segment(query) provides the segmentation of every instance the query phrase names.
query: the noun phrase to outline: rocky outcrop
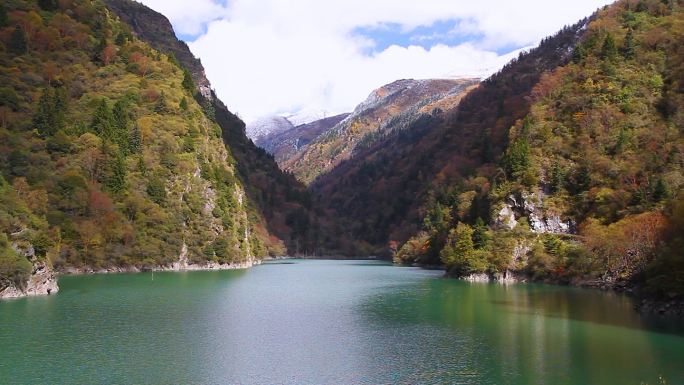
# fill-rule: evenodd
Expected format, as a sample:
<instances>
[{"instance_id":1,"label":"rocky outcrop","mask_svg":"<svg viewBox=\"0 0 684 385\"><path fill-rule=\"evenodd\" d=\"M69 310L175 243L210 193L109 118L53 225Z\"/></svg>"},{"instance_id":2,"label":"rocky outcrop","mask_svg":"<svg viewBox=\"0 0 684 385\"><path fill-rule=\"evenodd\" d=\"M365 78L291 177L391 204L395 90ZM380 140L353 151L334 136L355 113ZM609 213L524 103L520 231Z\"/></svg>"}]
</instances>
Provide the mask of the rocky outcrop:
<instances>
[{"instance_id":1,"label":"rocky outcrop","mask_svg":"<svg viewBox=\"0 0 684 385\"><path fill-rule=\"evenodd\" d=\"M135 266L117 267L105 269L104 268L82 267L78 268L74 267L68 267L58 273L63 274L100 274L119 273L142 272L167 272L190 271L225 270L245 269L256 265L260 265L263 261L251 259L241 262L227 263L223 264L211 261L206 263L198 264L185 262L185 263L176 262L168 266Z\"/></svg>"},{"instance_id":2,"label":"rocky outcrop","mask_svg":"<svg viewBox=\"0 0 684 385\"><path fill-rule=\"evenodd\" d=\"M643 299L639 304L635 306L636 310L643 313L651 313L663 315L675 315L684 316L684 297L678 296L675 292L663 295L653 296Z\"/></svg>"},{"instance_id":3,"label":"rocky outcrop","mask_svg":"<svg viewBox=\"0 0 684 385\"><path fill-rule=\"evenodd\" d=\"M571 221L563 220L560 210L556 210L544 208L544 202L548 197L543 191L537 191L532 193L527 193L512 195L495 210L493 214L494 219L492 224L495 229L512 229L516 227L520 218L527 218L531 230L536 233L545 234L566 234L574 232L575 224Z\"/></svg>"},{"instance_id":4,"label":"rocky outcrop","mask_svg":"<svg viewBox=\"0 0 684 385\"><path fill-rule=\"evenodd\" d=\"M492 282L505 284L510 283L523 282L527 282L530 280L523 274L521 274L508 270L506 272L493 274L489 273L480 273L459 277L459 279L472 282Z\"/></svg>"},{"instance_id":5,"label":"rocky outcrop","mask_svg":"<svg viewBox=\"0 0 684 385\"><path fill-rule=\"evenodd\" d=\"M55 273L51 266L42 261L34 262L34 269L30 277L23 287L21 287L13 283L0 291L0 298L16 298L41 295L47 295L58 292L59 288L55 277Z\"/></svg>"}]
</instances>

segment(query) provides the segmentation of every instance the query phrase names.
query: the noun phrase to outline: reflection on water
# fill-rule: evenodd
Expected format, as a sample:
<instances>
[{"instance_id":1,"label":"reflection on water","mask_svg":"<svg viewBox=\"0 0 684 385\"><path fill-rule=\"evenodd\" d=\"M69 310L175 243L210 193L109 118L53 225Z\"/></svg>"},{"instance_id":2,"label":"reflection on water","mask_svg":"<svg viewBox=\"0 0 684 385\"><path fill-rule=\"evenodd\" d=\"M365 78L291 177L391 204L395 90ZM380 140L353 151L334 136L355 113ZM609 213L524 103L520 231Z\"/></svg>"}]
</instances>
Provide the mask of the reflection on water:
<instances>
[{"instance_id":1,"label":"reflection on water","mask_svg":"<svg viewBox=\"0 0 684 385\"><path fill-rule=\"evenodd\" d=\"M276 261L242 271L156 273L152 283L150 274L60 277L61 292L53 296L0 302L0 383L173 383L206 384L220 383L385 384L455 383L478 384L621 384L658 383L659 374L672 383L684 383L684 325L681 319L640 315L632 310L632 299L610 292L542 285L519 284L505 285L471 283L441 278L441 272L398 267L378 261Z\"/></svg>"}]
</instances>

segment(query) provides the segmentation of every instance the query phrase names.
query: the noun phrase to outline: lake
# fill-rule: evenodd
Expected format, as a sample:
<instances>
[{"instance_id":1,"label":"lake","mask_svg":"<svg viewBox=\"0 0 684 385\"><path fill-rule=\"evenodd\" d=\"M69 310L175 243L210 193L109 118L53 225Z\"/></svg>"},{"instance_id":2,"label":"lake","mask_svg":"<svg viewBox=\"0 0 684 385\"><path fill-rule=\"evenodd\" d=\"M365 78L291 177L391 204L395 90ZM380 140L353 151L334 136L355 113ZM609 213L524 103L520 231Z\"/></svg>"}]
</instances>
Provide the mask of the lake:
<instances>
[{"instance_id":1,"label":"lake","mask_svg":"<svg viewBox=\"0 0 684 385\"><path fill-rule=\"evenodd\" d=\"M166 273L150 273L74 276L59 276L60 292L50 296L0 301L0 384L40 383L175 384L428 384L440 383L489 384L660 384L660 376L670 384L684 383L684 320L634 312L632 298L611 292L537 284L482 284L442 278L442 272L367 261L282 260L269 262L246 270Z\"/></svg>"}]
</instances>

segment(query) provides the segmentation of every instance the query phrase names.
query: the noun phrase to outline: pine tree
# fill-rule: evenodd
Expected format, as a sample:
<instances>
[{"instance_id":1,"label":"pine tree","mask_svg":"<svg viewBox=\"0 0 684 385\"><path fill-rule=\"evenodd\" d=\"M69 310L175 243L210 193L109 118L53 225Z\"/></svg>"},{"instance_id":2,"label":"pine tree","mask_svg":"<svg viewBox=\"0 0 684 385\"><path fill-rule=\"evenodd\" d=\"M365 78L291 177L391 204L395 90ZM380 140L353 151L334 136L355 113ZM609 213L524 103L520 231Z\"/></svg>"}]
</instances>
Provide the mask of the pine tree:
<instances>
[{"instance_id":1,"label":"pine tree","mask_svg":"<svg viewBox=\"0 0 684 385\"><path fill-rule=\"evenodd\" d=\"M182 87L186 90L193 94L194 94L195 90L195 86L194 81L191 74L187 69L183 69L183 72L184 78L182 82Z\"/></svg>"},{"instance_id":2,"label":"pine tree","mask_svg":"<svg viewBox=\"0 0 684 385\"><path fill-rule=\"evenodd\" d=\"M39 135L44 138L54 135L58 131L66 127L65 120L65 115L68 105L68 100L66 95L66 91L62 88L54 90L50 87L45 87L42 92L39 101L36 114L33 121L34 128L38 131Z\"/></svg>"},{"instance_id":3,"label":"pine tree","mask_svg":"<svg viewBox=\"0 0 684 385\"><path fill-rule=\"evenodd\" d=\"M166 97L164 92L163 90L155 106L154 111L159 114L166 114L168 113L168 109L166 103Z\"/></svg>"},{"instance_id":4,"label":"pine tree","mask_svg":"<svg viewBox=\"0 0 684 385\"><path fill-rule=\"evenodd\" d=\"M208 120L215 121L215 109L213 105L210 100L205 100L205 101L202 106L202 109L204 113Z\"/></svg>"},{"instance_id":5,"label":"pine tree","mask_svg":"<svg viewBox=\"0 0 684 385\"><path fill-rule=\"evenodd\" d=\"M517 173L521 173L527 170L531 164L530 158L531 152L531 148L529 142L522 138L517 140L516 140L502 156L501 163L506 171L509 175L509 177Z\"/></svg>"},{"instance_id":6,"label":"pine tree","mask_svg":"<svg viewBox=\"0 0 684 385\"><path fill-rule=\"evenodd\" d=\"M115 40L115 44L119 46L123 46L126 42L126 38L122 30L117 36Z\"/></svg>"},{"instance_id":7,"label":"pine tree","mask_svg":"<svg viewBox=\"0 0 684 385\"><path fill-rule=\"evenodd\" d=\"M96 109L92 118L90 127L91 131L99 136L104 139L110 139L114 131L114 119L111 111L107 103L106 99L102 98L101 102Z\"/></svg>"},{"instance_id":8,"label":"pine tree","mask_svg":"<svg viewBox=\"0 0 684 385\"><path fill-rule=\"evenodd\" d=\"M8 26L8 13L6 7L3 3L0 3L0 28L3 28Z\"/></svg>"},{"instance_id":9,"label":"pine tree","mask_svg":"<svg viewBox=\"0 0 684 385\"><path fill-rule=\"evenodd\" d=\"M550 188L553 193L559 192L563 187L565 183L565 174L558 160L556 160L551 166L549 170L549 176Z\"/></svg>"},{"instance_id":10,"label":"pine tree","mask_svg":"<svg viewBox=\"0 0 684 385\"><path fill-rule=\"evenodd\" d=\"M607 34L606 38L604 40L601 50L601 58L605 60L611 60L615 58L618 54L616 44L611 34Z\"/></svg>"},{"instance_id":11,"label":"pine tree","mask_svg":"<svg viewBox=\"0 0 684 385\"><path fill-rule=\"evenodd\" d=\"M9 52L16 55L22 55L26 53L28 47L26 38L24 30L21 26L17 25L11 35L8 45Z\"/></svg>"},{"instance_id":12,"label":"pine tree","mask_svg":"<svg viewBox=\"0 0 684 385\"><path fill-rule=\"evenodd\" d=\"M481 217L478 217L473 228L472 239L475 249L484 249L488 246L490 238L487 232L488 232L489 228L484 222Z\"/></svg>"},{"instance_id":13,"label":"pine tree","mask_svg":"<svg viewBox=\"0 0 684 385\"><path fill-rule=\"evenodd\" d=\"M125 190L126 186L126 170L124 158L121 152L117 152L114 156L109 159L106 166L106 176L104 182L105 189L112 194L117 194Z\"/></svg>"},{"instance_id":14,"label":"pine tree","mask_svg":"<svg viewBox=\"0 0 684 385\"><path fill-rule=\"evenodd\" d=\"M136 123L133 127L129 136L129 149L130 153L136 154L141 152L142 143L141 142L141 133Z\"/></svg>"},{"instance_id":15,"label":"pine tree","mask_svg":"<svg viewBox=\"0 0 684 385\"><path fill-rule=\"evenodd\" d=\"M626 60L634 59L636 55L635 48L636 50L636 44L635 40L633 36L632 30L629 30L626 35L625 40L624 54L623 55Z\"/></svg>"},{"instance_id":16,"label":"pine tree","mask_svg":"<svg viewBox=\"0 0 684 385\"><path fill-rule=\"evenodd\" d=\"M168 62L176 66L176 67L180 67L180 65L178 61L173 52L174 51L170 51L167 57L168 58Z\"/></svg>"},{"instance_id":17,"label":"pine tree","mask_svg":"<svg viewBox=\"0 0 684 385\"><path fill-rule=\"evenodd\" d=\"M126 98L120 98L114 105L112 111L114 126L114 132L113 139L117 144L124 155L128 155L130 152L129 126L128 105Z\"/></svg>"},{"instance_id":18,"label":"pine tree","mask_svg":"<svg viewBox=\"0 0 684 385\"><path fill-rule=\"evenodd\" d=\"M147 168L143 155L139 155L138 158L137 166L136 167L138 172L139 172L144 176L146 176L147 172Z\"/></svg>"},{"instance_id":19,"label":"pine tree","mask_svg":"<svg viewBox=\"0 0 684 385\"><path fill-rule=\"evenodd\" d=\"M183 97L180 102L179 105L180 109L183 111L187 111L188 107L188 102L186 97Z\"/></svg>"},{"instance_id":20,"label":"pine tree","mask_svg":"<svg viewBox=\"0 0 684 385\"><path fill-rule=\"evenodd\" d=\"M653 198L655 202L659 202L667 198L670 194L670 192L666 182L664 178L661 176L658 180L653 193Z\"/></svg>"},{"instance_id":21,"label":"pine tree","mask_svg":"<svg viewBox=\"0 0 684 385\"><path fill-rule=\"evenodd\" d=\"M54 125L54 121L55 107L53 98L51 88L45 87L42 92L38 103L37 110L33 123L34 127L42 138L53 136L57 129Z\"/></svg>"},{"instance_id":22,"label":"pine tree","mask_svg":"<svg viewBox=\"0 0 684 385\"><path fill-rule=\"evenodd\" d=\"M103 34L100 39L96 47L95 48L94 56L94 60L100 60L101 55L103 51L107 48L108 44L108 42L105 34Z\"/></svg>"},{"instance_id":23,"label":"pine tree","mask_svg":"<svg viewBox=\"0 0 684 385\"><path fill-rule=\"evenodd\" d=\"M573 53L573 62L576 64L582 64L585 60L587 56L587 53L584 47L581 43L577 43L574 48Z\"/></svg>"}]
</instances>

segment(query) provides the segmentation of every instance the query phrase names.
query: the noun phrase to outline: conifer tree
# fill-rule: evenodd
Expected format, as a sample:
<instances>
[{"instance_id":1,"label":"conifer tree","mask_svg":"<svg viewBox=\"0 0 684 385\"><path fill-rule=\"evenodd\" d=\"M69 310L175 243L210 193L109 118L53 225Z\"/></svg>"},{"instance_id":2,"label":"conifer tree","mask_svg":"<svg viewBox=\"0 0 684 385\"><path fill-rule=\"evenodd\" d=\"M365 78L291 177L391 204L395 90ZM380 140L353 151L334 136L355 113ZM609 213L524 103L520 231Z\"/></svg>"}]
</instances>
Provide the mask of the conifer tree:
<instances>
[{"instance_id":1,"label":"conifer tree","mask_svg":"<svg viewBox=\"0 0 684 385\"><path fill-rule=\"evenodd\" d=\"M587 54L587 53L582 43L577 43L574 48L573 53L573 61L575 64L579 64L583 63L586 58Z\"/></svg>"},{"instance_id":2,"label":"conifer tree","mask_svg":"<svg viewBox=\"0 0 684 385\"><path fill-rule=\"evenodd\" d=\"M183 111L187 111L188 107L188 102L186 97L183 97L180 102L179 105L180 109Z\"/></svg>"},{"instance_id":3,"label":"conifer tree","mask_svg":"<svg viewBox=\"0 0 684 385\"><path fill-rule=\"evenodd\" d=\"M510 176L516 173L520 173L526 171L531 165L530 157L531 153L531 148L529 142L523 138L516 140L502 156L501 163L506 171Z\"/></svg>"},{"instance_id":4,"label":"conifer tree","mask_svg":"<svg viewBox=\"0 0 684 385\"><path fill-rule=\"evenodd\" d=\"M489 230L487 224L486 226L484 222L481 217L478 217L473 228L472 239L475 249L484 249L488 246L490 238L487 232Z\"/></svg>"},{"instance_id":5,"label":"conifer tree","mask_svg":"<svg viewBox=\"0 0 684 385\"><path fill-rule=\"evenodd\" d=\"M130 153L129 126L129 121L127 101L125 98L120 98L114 105L112 111L114 126L114 140L117 144L124 155L128 155Z\"/></svg>"},{"instance_id":6,"label":"conifer tree","mask_svg":"<svg viewBox=\"0 0 684 385\"><path fill-rule=\"evenodd\" d=\"M162 90L162 92L155 106L154 111L159 114L164 114L168 113L168 109L166 103L166 97L164 92Z\"/></svg>"},{"instance_id":7,"label":"conifer tree","mask_svg":"<svg viewBox=\"0 0 684 385\"><path fill-rule=\"evenodd\" d=\"M65 113L67 109L67 100L66 91L63 89L54 90L50 87L45 87L42 92L39 101L36 114L33 121L34 128L38 131L39 135L44 138L54 135L56 132L65 128Z\"/></svg>"},{"instance_id":8,"label":"conifer tree","mask_svg":"<svg viewBox=\"0 0 684 385\"><path fill-rule=\"evenodd\" d=\"M133 127L129 136L129 149L130 153L136 154L141 152L142 143L141 142L141 133L136 123Z\"/></svg>"},{"instance_id":9,"label":"conifer tree","mask_svg":"<svg viewBox=\"0 0 684 385\"><path fill-rule=\"evenodd\" d=\"M184 78L182 82L182 87L186 90L190 92L192 94L194 94L195 90L195 86L194 81L191 74L187 69L183 69L183 72Z\"/></svg>"},{"instance_id":10,"label":"conifer tree","mask_svg":"<svg viewBox=\"0 0 684 385\"><path fill-rule=\"evenodd\" d=\"M653 193L653 198L655 202L659 202L667 198L670 194L669 189L665 180L662 176L658 179L658 180Z\"/></svg>"},{"instance_id":11,"label":"conifer tree","mask_svg":"<svg viewBox=\"0 0 684 385\"><path fill-rule=\"evenodd\" d=\"M168 62L176 66L176 67L180 67L180 65L178 61L173 52L174 51L170 51L167 57L168 57Z\"/></svg>"},{"instance_id":12,"label":"conifer tree","mask_svg":"<svg viewBox=\"0 0 684 385\"><path fill-rule=\"evenodd\" d=\"M103 51L107 48L108 44L105 33L103 34L100 39L96 47L95 48L94 56L94 60L100 60L101 55Z\"/></svg>"},{"instance_id":13,"label":"conifer tree","mask_svg":"<svg viewBox=\"0 0 684 385\"><path fill-rule=\"evenodd\" d=\"M144 176L146 176L147 172L147 167L142 154L138 156L138 160L137 165L136 167L138 172L139 172Z\"/></svg>"},{"instance_id":14,"label":"conifer tree","mask_svg":"<svg viewBox=\"0 0 684 385\"><path fill-rule=\"evenodd\" d=\"M24 30L21 26L17 25L12 33L10 37L9 44L8 43L9 52L16 55L22 55L26 53L28 47L26 38Z\"/></svg>"},{"instance_id":15,"label":"conifer tree","mask_svg":"<svg viewBox=\"0 0 684 385\"><path fill-rule=\"evenodd\" d=\"M104 184L107 191L113 194L117 194L125 190L126 182L126 169L123 155L118 150L115 155L111 157L107 163L106 170L106 175Z\"/></svg>"},{"instance_id":16,"label":"conifer tree","mask_svg":"<svg viewBox=\"0 0 684 385\"><path fill-rule=\"evenodd\" d=\"M115 40L115 44L119 46L123 46L126 42L126 38L122 30L117 36Z\"/></svg>"},{"instance_id":17,"label":"conifer tree","mask_svg":"<svg viewBox=\"0 0 684 385\"><path fill-rule=\"evenodd\" d=\"M606 38L604 40L601 50L601 58L605 60L609 60L614 59L617 55L617 48L614 39L611 34L607 34Z\"/></svg>"},{"instance_id":18,"label":"conifer tree","mask_svg":"<svg viewBox=\"0 0 684 385\"><path fill-rule=\"evenodd\" d=\"M550 187L552 192L559 192L563 187L565 183L565 174L558 160L556 160L551 166L548 173L549 175Z\"/></svg>"},{"instance_id":19,"label":"conifer tree","mask_svg":"<svg viewBox=\"0 0 684 385\"><path fill-rule=\"evenodd\" d=\"M6 7L3 3L0 3L0 28L5 28L8 24L8 13Z\"/></svg>"},{"instance_id":20,"label":"conifer tree","mask_svg":"<svg viewBox=\"0 0 684 385\"><path fill-rule=\"evenodd\" d=\"M626 60L634 59L636 54L635 51L636 47L636 43L634 38L633 35L632 30L629 30L625 38L624 57Z\"/></svg>"},{"instance_id":21,"label":"conifer tree","mask_svg":"<svg viewBox=\"0 0 684 385\"><path fill-rule=\"evenodd\" d=\"M52 95L51 88L45 87L42 92L39 101L36 114L34 117L34 127L38 132L40 136L44 138L52 135L58 130L54 126L54 119L55 107Z\"/></svg>"},{"instance_id":22,"label":"conifer tree","mask_svg":"<svg viewBox=\"0 0 684 385\"><path fill-rule=\"evenodd\" d=\"M107 103L106 99L102 98L100 103L96 109L93 116L90 127L91 131L99 136L104 139L111 139L114 129L114 119L111 111Z\"/></svg>"}]
</instances>

